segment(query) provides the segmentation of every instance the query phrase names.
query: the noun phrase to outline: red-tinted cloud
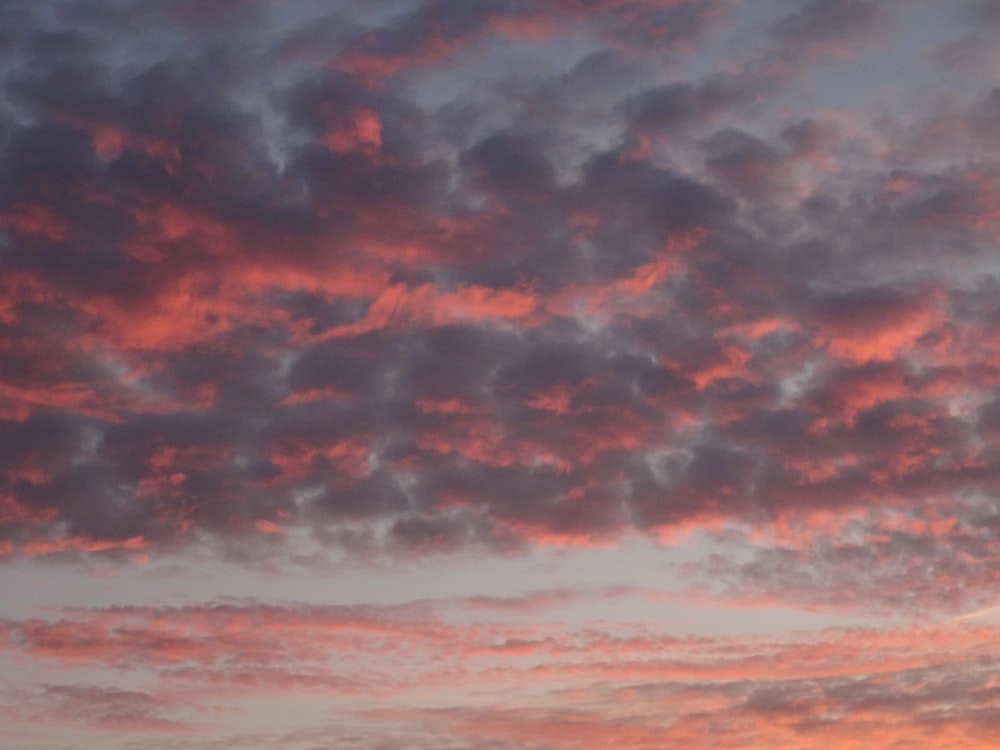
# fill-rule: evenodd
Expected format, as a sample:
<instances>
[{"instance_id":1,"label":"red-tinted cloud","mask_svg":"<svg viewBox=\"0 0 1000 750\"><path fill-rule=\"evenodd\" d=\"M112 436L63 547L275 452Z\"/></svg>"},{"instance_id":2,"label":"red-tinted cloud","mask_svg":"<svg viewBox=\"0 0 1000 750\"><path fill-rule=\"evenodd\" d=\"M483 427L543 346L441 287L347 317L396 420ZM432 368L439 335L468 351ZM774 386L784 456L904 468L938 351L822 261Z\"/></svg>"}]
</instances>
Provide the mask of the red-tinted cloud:
<instances>
[{"instance_id":1,"label":"red-tinted cloud","mask_svg":"<svg viewBox=\"0 0 1000 750\"><path fill-rule=\"evenodd\" d=\"M90 723L125 732L210 730L240 697L266 693L275 699L317 692L351 701L363 695L379 697L380 708L343 714L367 723L371 748L399 721L417 733L493 746L533 743L572 749L598 740L611 746L659 747L665 738L707 748L769 743L790 748L826 742L848 746L902 739L943 747L986 746L996 737L996 628L973 619L930 626L877 629L829 629L810 633L724 637L678 636L640 623L585 623L575 629L559 622L559 608L578 606L588 595L557 590L504 601L478 598L377 607L224 605L66 610L60 620L4 622L6 649L49 663L80 669L124 670L152 677L154 686L145 692L115 691L69 684L49 688L31 700L50 705L60 721ZM215 717L192 711L197 696L207 696L220 709ZM475 693L487 683L501 696L484 704ZM598 596L624 599L643 592L609 589ZM515 697L530 684L533 698ZM454 619L460 610L474 619Z\"/></svg>"}]
</instances>

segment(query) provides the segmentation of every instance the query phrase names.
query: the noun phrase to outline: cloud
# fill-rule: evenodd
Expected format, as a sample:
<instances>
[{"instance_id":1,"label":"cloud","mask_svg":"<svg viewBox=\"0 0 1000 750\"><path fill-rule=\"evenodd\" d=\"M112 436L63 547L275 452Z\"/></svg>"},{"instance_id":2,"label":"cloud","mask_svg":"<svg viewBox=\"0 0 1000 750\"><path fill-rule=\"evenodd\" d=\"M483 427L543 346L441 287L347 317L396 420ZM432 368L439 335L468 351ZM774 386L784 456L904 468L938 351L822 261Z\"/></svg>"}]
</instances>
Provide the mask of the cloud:
<instances>
[{"instance_id":1,"label":"cloud","mask_svg":"<svg viewBox=\"0 0 1000 750\"><path fill-rule=\"evenodd\" d=\"M19 5L24 22L4 35L6 124L0 142L3 364L0 368L0 550L5 558L144 560L207 544L264 559L306 543L357 556L417 556L611 544L637 533L666 540L681 528L780 530L829 514L851 518L867 509L906 519L957 506L955 530L973 522L965 499L995 492L996 309L989 280L996 229L997 166L976 148L990 140L994 91L880 124L861 112L782 113L772 107L794 82L773 65L882 33L899 33L890 4L866 2L799 3L779 18L742 19L720 3L454 4L427 2L375 10L354 20L227 4L207 10L180 2L139 13L132 5L67 4L50 15ZM903 543L915 572L923 565L956 582L947 596L921 600L952 611L982 595L975 572L951 570L938 547L991 559L935 526ZM735 50L744 64L656 68L655 54L753 22L764 47ZM831 598L855 558L891 559L890 547L862 551L833 535L829 552L806 565ZM243 44L230 44L203 25L239 20ZM759 550L761 577L786 553L777 542ZM874 578L871 600L894 601L897 581ZM540 55L538 76L518 73L521 54ZM945 143L933 136L943 121L963 135ZM738 581L755 578L731 560L721 567ZM317 34L331 43L318 66Z\"/></svg>"},{"instance_id":2,"label":"cloud","mask_svg":"<svg viewBox=\"0 0 1000 750\"><path fill-rule=\"evenodd\" d=\"M798 53L820 50L836 52L845 50L844 45L872 31L881 20L890 4L881 0L801 0L797 9L774 22L771 27L771 34L789 49Z\"/></svg>"},{"instance_id":3,"label":"cloud","mask_svg":"<svg viewBox=\"0 0 1000 750\"><path fill-rule=\"evenodd\" d=\"M15 741L37 737L43 728L52 737L72 737L81 731L99 733L106 738L135 736L160 737L182 736L189 738L205 730L204 717L215 712L213 706L198 706L176 694L123 688L105 684L78 682L59 682L5 689L0 694L0 715L8 719L9 738Z\"/></svg>"},{"instance_id":4,"label":"cloud","mask_svg":"<svg viewBox=\"0 0 1000 750\"><path fill-rule=\"evenodd\" d=\"M597 738L627 737L630 747L659 747L665 738L707 748L766 742L788 748L823 742L925 741L945 737L956 743L988 743L996 735L995 626L979 622L877 628L837 628L779 635L683 636L635 621L565 623L563 614L588 601L611 600L622 603L650 591L611 589L600 591L540 591L509 599L475 597L378 606L338 606L208 603L174 607L67 608L54 620L4 621L4 648L55 665L143 677L151 687L138 690L65 682L43 684L29 696L33 714L120 732L150 734L213 730L247 697L265 692L275 701L319 695L345 725L357 726L372 749L400 726L420 737L449 737L485 747L532 743L541 747L570 748ZM533 700L516 696L526 682L533 684ZM484 701L479 693L483 684L494 686L493 699Z\"/></svg>"}]
</instances>

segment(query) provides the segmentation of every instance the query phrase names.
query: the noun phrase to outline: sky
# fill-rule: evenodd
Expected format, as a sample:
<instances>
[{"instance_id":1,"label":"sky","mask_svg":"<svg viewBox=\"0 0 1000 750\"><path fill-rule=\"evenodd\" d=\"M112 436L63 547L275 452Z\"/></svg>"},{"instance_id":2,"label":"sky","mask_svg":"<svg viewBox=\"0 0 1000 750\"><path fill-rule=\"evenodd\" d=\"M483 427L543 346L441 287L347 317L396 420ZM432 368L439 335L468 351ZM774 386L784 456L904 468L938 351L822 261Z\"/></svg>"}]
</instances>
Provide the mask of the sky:
<instances>
[{"instance_id":1,"label":"sky","mask_svg":"<svg viewBox=\"0 0 1000 750\"><path fill-rule=\"evenodd\" d=\"M983 750L1000 747L1000 84L1000 0L1 0L0 5L0 746L5 750L675 750Z\"/></svg>"}]
</instances>

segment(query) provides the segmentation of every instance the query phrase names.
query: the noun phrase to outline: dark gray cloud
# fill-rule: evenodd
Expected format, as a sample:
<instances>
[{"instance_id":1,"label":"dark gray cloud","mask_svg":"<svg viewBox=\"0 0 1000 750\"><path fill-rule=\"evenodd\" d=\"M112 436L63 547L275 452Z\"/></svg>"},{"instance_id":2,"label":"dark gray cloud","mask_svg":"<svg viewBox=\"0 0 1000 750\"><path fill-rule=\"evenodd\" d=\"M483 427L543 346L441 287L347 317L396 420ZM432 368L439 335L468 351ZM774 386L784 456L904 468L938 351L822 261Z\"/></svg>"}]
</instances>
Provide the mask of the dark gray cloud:
<instances>
[{"instance_id":1,"label":"dark gray cloud","mask_svg":"<svg viewBox=\"0 0 1000 750\"><path fill-rule=\"evenodd\" d=\"M732 75L717 74L704 81L693 84L689 82L679 82L662 85L642 92L629 99L626 104L632 126L641 133L669 133L683 130L699 125L739 103L747 101L753 97L753 90L747 85L748 81Z\"/></svg>"},{"instance_id":2,"label":"dark gray cloud","mask_svg":"<svg viewBox=\"0 0 1000 750\"><path fill-rule=\"evenodd\" d=\"M965 9L969 19L976 27L987 26L992 27L1000 24L1000 4L995 0L969 0L966 4Z\"/></svg>"},{"instance_id":3,"label":"dark gray cloud","mask_svg":"<svg viewBox=\"0 0 1000 750\"><path fill-rule=\"evenodd\" d=\"M791 46L807 48L812 45L843 41L871 29L889 4L883 0L801 0L796 10L774 22L770 29L774 37Z\"/></svg>"}]
</instances>

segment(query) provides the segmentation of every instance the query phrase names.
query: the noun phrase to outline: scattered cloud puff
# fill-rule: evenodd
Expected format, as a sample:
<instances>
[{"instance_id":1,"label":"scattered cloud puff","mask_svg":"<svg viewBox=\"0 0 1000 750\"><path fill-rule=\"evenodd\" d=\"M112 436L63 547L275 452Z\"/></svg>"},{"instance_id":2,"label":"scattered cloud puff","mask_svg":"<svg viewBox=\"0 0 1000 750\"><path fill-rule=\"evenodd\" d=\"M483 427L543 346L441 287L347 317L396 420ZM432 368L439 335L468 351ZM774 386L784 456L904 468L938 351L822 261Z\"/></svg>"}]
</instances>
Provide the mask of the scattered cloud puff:
<instances>
[{"instance_id":1,"label":"scattered cloud puff","mask_svg":"<svg viewBox=\"0 0 1000 750\"><path fill-rule=\"evenodd\" d=\"M302 535L338 553L411 557L469 550L507 555L539 545L601 545L638 533L668 540L678 528L752 528L758 557L747 567L734 556L704 564L734 585L835 602L855 570L885 564L861 589L867 602L896 603L917 570L929 578L920 605L954 608L982 600L996 578L997 388L1000 378L996 268L1000 164L992 154L998 94L984 78L937 110L823 110L791 115L772 103L795 92L805 76L902 36L902 10L894 2L802 2L756 14L727 1L388 3L357 13L344 6L177 2L12 2L0 42L4 65L0 125L0 555L75 560L85 556L140 561L213 540L263 556L292 552ZM995 4L971 1L955 11L955 29L995 21ZM757 35L724 58L711 50L727 35L750 28ZM825 516L808 541L781 534ZM942 52L924 61L943 76L953 68Z\"/></svg>"}]
</instances>

